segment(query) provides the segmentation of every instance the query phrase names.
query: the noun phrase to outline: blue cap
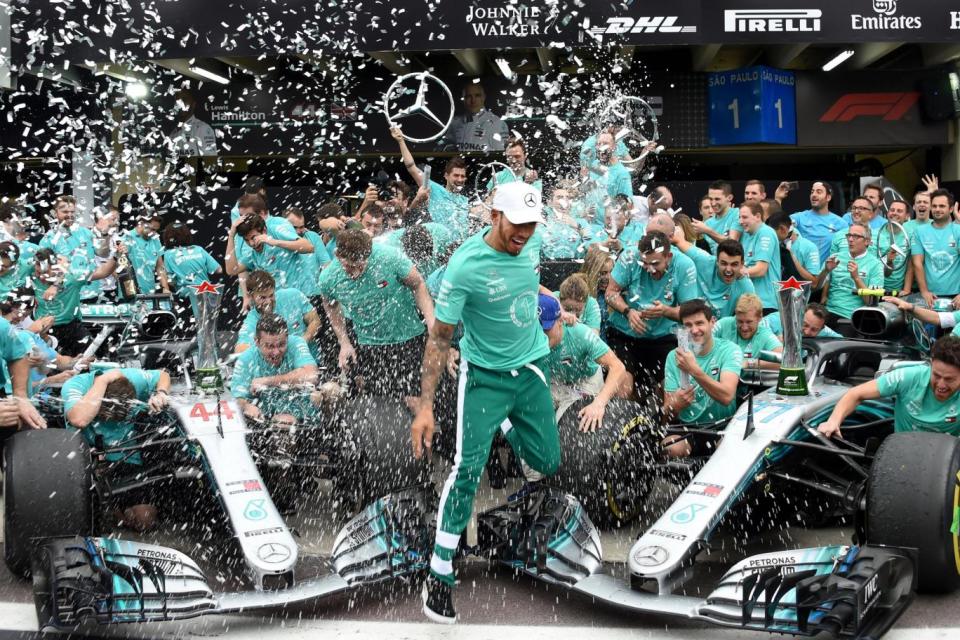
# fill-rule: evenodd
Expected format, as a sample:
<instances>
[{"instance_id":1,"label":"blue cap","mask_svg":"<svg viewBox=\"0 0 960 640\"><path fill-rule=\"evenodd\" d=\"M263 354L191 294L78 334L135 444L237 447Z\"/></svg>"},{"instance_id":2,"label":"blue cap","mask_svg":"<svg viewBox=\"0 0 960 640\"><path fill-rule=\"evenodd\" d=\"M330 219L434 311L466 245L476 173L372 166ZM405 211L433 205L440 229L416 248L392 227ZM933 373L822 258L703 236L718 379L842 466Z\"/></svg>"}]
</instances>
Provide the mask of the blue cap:
<instances>
[{"instance_id":1,"label":"blue cap","mask_svg":"<svg viewBox=\"0 0 960 640\"><path fill-rule=\"evenodd\" d=\"M543 331L551 330L561 315L561 307L559 301L551 295L539 293L538 314Z\"/></svg>"}]
</instances>

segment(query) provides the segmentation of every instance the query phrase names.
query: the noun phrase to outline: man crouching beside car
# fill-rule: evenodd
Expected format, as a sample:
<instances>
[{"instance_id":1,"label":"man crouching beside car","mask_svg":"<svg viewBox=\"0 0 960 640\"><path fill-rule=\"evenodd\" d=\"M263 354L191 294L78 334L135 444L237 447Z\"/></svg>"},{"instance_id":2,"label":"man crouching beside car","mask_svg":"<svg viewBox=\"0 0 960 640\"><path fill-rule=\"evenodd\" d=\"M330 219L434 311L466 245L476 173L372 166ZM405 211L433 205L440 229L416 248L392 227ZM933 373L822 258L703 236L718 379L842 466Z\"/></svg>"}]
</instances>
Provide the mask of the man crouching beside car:
<instances>
[{"instance_id":1,"label":"man crouching beside car","mask_svg":"<svg viewBox=\"0 0 960 640\"><path fill-rule=\"evenodd\" d=\"M896 432L915 431L930 431L960 436L960 338L951 335L940 338L933 344L930 363L901 367L884 374L877 379L860 384L845 393L835 407L829 418L817 428L825 436L842 438L841 425L844 419L856 410L861 402L882 397L894 399L894 426Z\"/></svg>"},{"instance_id":2,"label":"man crouching beside car","mask_svg":"<svg viewBox=\"0 0 960 640\"><path fill-rule=\"evenodd\" d=\"M132 420L146 410L157 414L167 406L170 386L170 375L164 371L124 368L107 371L77 375L64 384L61 391L65 419L68 428L80 429L87 444L109 448L120 446L131 437L135 427ZM123 492L116 506L118 518L123 525L139 531L147 531L156 523L157 511L151 484L141 488ZM141 452L106 453L106 461L121 464L120 475L135 477L142 465Z\"/></svg>"}]
</instances>

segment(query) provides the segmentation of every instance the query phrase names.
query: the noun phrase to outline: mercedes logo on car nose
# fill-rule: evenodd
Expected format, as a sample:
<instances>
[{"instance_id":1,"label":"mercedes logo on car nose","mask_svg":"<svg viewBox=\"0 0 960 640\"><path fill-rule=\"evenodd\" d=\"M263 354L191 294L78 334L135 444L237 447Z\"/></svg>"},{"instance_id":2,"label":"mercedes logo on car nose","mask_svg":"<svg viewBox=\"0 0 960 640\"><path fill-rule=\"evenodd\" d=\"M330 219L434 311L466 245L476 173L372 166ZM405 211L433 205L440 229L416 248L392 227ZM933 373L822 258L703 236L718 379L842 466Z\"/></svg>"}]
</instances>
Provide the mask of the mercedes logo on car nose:
<instances>
[{"instance_id":1,"label":"mercedes logo on car nose","mask_svg":"<svg viewBox=\"0 0 960 640\"><path fill-rule=\"evenodd\" d=\"M260 559L266 563L275 564L281 563L290 558L291 554L289 549L284 545L277 543L268 543L260 546L257 554Z\"/></svg>"},{"instance_id":2,"label":"mercedes logo on car nose","mask_svg":"<svg viewBox=\"0 0 960 640\"><path fill-rule=\"evenodd\" d=\"M527 193L524 197L524 203L529 207L535 207L537 204L536 197L531 193Z\"/></svg>"},{"instance_id":3,"label":"mercedes logo on car nose","mask_svg":"<svg viewBox=\"0 0 960 640\"><path fill-rule=\"evenodd\" d=\"M634 554L633 559L636 564L643 567L652 567L660 565L666 562L669 557L667 550L659 546L647 546L640 549Z\"/></svg>"}]
</instances>

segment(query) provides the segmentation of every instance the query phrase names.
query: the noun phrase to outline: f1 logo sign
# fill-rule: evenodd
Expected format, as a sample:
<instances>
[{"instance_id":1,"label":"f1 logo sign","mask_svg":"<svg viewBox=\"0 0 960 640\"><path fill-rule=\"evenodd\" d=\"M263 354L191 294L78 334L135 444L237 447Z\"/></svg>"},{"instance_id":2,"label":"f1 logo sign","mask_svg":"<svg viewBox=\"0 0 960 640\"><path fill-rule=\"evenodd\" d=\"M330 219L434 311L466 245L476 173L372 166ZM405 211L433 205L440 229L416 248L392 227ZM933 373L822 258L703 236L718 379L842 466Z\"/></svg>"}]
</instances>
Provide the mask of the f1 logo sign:
<instances>
[{"instance_id":1,"label":"f1 logo sign","mask_svg":"<svg viewBox=\"0 0 960 640\"><path fill-rule=\"evenodd\" d=\"M820 118L820 122L828 123L833 122L848 122L862 116L882 117L884 121L896 121L902 119L908 110L916 104L920 97L919 92L892 93L852 93L841 96Z\"/></svg>"}]
</instances>

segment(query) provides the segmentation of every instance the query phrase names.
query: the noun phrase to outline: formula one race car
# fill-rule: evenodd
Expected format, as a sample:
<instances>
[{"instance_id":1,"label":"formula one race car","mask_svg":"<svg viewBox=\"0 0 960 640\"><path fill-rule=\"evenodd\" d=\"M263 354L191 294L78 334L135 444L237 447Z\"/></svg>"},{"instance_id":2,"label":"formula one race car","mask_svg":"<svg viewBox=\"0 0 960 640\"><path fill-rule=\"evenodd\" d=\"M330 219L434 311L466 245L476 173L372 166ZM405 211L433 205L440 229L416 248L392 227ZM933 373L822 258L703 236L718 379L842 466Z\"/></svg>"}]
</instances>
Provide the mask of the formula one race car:
<instances>
[{"instance_id":1,"label":"formula one race car","mask_svg":"<svg viewBox=\"0 0 960 640\"><path fill-rule=\"evenodd\" d=\"M717 443L711 455L670 462L649 449L645 420L631 420L608 441L620 451L646 451L614 485L604 471L593 481L620 506L640 504L654 478L667 477L684 485L676 499L636 541L628 557L629 583L605 573L599 534L583 504L568 490L532 485L479 517L478 546L464 551L493 558L520 572L629 611L672 615L732 627L807 635L826 631L848 637L877 637L887 630L910 603L916 590L952 590L960 581L953 557L958 544L955 514L960 447L955 438L933 434L890 434L891 407L875 402L849 418L843 443L821 439L815 428L850 385L916 360L915 351L895 344L854 340L804 341L809 396L785 397L771 389L751 398L723 428L689 429L680 436L706 438ZM298 574L298 546L273 502L247 445L251 430L230 397L181 391L175 395L176 424L152 432L154 441L167 439L193 460L193 469L174 471L204 484L221 509L252 589L217 594L213 587L223 576L207 576L194 559L177 549L95 536L89 521L90 454L70 433L54 432L42 446L32 446L33 434L18 434L7 450L7 510L15 515L44 509L44 499L57 503L61 529L47 520L44 529L19 528L14 537L38 547L31 557L38 617L43 627L72 627L89 618L101 623L168 620L282 605L424 574L432 548L437 498L432 484L387 493L365 508L340 531L333 544L328 573L303 581ZM724 527L748 529L823 515L847 514L857 523L854 543L806 549L776 550L737 561L712 588L696 596L687 587L712 539ZM34 472L36 486L23 495L15 473L30 466L58 469L48 482ZM404 430L393 449L406 455L406 420L394 427ZM7 515L6 531L20 526Z\"/></svg>"}]
</instances>

